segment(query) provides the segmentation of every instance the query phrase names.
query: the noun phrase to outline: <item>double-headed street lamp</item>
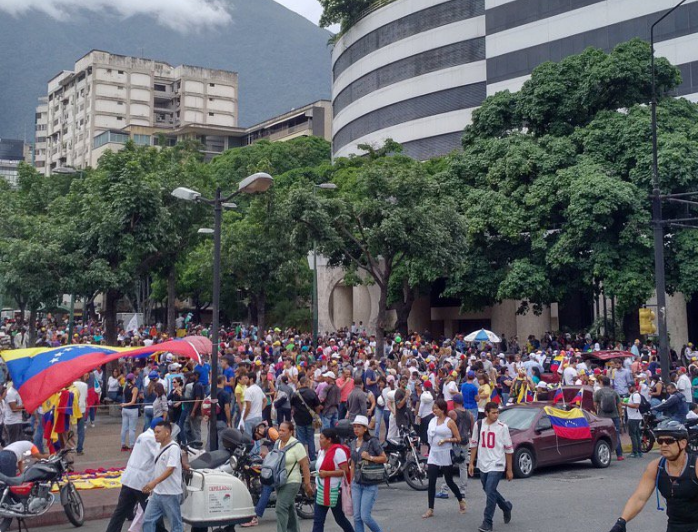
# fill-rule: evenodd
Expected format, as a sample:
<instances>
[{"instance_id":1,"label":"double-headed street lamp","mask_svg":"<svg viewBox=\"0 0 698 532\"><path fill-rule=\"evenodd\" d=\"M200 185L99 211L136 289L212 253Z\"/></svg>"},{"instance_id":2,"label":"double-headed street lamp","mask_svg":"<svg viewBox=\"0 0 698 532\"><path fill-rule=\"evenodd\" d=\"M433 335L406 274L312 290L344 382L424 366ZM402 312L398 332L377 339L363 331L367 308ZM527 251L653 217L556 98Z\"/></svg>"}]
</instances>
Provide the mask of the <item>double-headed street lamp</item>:
<instances>
[{"instance_id":1,"label":"double-headed street lamp","mask_svg":"<svg viewBox=\"0 0 698 532\"><path fill-rule=\"evenodd\" d=\"M213 232L214 240L213 285L213 299L212 303L213 309L211 340L212 344L211 361L211 408L212 412L209 423L209 446L210 450L216 450L218 440L215 411L218 403L217 397L218 361L219 334L220 271L221 255L221 238L222 212L223 208L230 208L236 205L228 203L232 198L242 193L251 194L264 192L270 188L273 183L273 179L268 173L256 173L242 180L239 184L238 190L226 197L222 196L221 188L217 187L215 198L211 199L204 198L199 192L186 188L180 187L171 192L174 197L187 201L203 202L214 207L214 227ZM210 233L210 230L206 231L199 230L200 233Z\"/></svg>"},{"instance_id":2,"label":"double-headed street lamp","mask_svg":"<svg viewBox=\"0 0 698 532\"><path fill-rule=\"evenodd\" d=\"M317 259L316 240L313 239L312 259L313 279L313 333L313 344L316 348L318 346L319 332L319 322L318 299L318 284ZM332 183L322 183L313 187L313 193L315 194L318 189L323 190L335 190L338 188L336 184Z\"/></svg>"}]
</instances>

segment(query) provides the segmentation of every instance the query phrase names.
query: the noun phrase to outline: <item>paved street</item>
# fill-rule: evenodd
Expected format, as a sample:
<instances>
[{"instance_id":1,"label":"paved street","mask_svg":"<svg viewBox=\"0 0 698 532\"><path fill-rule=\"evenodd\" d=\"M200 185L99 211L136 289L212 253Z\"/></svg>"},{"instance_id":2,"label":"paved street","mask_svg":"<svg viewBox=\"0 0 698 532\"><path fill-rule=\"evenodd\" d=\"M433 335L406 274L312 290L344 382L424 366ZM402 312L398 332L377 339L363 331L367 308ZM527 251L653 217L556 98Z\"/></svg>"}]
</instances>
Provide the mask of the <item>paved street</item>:
<instances>
[{"instance_id":1,"label":"paved street","mask_svg":"<svg viewBox=\"0 0 698 532\"><path fill-rule=\"evenodd\" d=\"M539 472L530 479L500 484L502 493L514 503L513 521L508 525L504 525L499 511L495 518L495 530L515 532L566 532L607 531L617 518L626 499L630 494L649 459L640 460L628 459L621 463L613 462L610 468L603 470L594 469L589 462ZM469 510L465 516L458 515L455 499L436 501L434 518L427 520L420 519L426 508L426 493L415 492L402 482L391 488L382 488L373 514L386 532L397 530L410 531L439 532L460 530L475 531L481 522L484 503L484 496L477 479L470 479L467 499ZM664 512L658 512L652 498L640 517L629 525L628 532L659 532L665 530L666 518ZM255 530L259 532L273 532L276 528L273 511L269 511ZM81 532L103 532L108 521L87 522ZM330 532L341 531L329 515L326 530ZM70 524L51 528L54 532L67 532L75 530ZM308 532L312 527L311 521L301 521L301 529Z\"/></svg>"}]
</instances>

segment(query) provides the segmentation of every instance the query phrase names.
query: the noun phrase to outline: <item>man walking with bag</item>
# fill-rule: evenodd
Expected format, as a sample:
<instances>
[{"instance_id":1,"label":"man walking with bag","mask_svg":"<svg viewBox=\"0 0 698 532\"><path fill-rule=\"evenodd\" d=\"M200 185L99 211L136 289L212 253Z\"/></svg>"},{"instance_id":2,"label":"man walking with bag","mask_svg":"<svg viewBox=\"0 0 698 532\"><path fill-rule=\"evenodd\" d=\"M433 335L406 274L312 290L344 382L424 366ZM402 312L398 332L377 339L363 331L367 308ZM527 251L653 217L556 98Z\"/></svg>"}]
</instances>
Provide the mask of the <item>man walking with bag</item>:
<instances>
[{"instance_id":1,"label":"man walking with bag","mask_svg":"<svg viewBox=\"0 0 698 532\"><path fill-rule=\"evenodd\" d=\"M508 501L499 493L497 487L504 474L509 482L513 479L512 459L513 447L508 426L498 420L499 414L499 405L494 402L488 402L485 406L485 418L477 423L470 441L471 451L470 463L468 472L473 477L475 463L480 471L480 477L487 499L483 522L478 529L479 532L491 532L493 528L493 519L496 505L500 507L504 514L504 523L510 523L511 517L512 503Z\"/></svg>"}]
</instances>

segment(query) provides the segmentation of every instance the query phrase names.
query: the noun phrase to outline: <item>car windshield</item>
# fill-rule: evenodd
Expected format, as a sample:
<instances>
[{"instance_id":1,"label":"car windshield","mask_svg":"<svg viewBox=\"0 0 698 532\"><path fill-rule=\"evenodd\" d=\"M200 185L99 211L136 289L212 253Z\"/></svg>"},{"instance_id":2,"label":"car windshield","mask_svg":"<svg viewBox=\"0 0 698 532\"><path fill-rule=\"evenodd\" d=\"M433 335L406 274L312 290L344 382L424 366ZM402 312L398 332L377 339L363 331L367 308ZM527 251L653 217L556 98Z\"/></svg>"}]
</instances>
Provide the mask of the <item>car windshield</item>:
<instances>
[{"instance_id":1,"label":"car windshield","mask_svg":"<svg viewBox=\"0 0 698 532\"><path fill-rule=\"evenodd\" d=\"M529 428L540 411L539 409L529 408L510 408L501 412L499 416L499 421L507 424L510 429L525 430Z\"/></svg>"}]
</instances>

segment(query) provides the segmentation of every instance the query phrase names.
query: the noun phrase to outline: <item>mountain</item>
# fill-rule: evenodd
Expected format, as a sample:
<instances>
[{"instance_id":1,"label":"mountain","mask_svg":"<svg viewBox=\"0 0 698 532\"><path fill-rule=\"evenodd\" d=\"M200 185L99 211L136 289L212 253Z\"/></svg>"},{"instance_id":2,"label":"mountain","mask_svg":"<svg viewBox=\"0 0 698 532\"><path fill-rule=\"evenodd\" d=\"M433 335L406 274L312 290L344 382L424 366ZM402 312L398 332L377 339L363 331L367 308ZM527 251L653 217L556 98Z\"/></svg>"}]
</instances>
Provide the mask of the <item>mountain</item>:
<instances>
[{"instance_id":1,"label":"mountain","mask_svg":"<svg viewBox=\"0 0 698 532\"><path fill-rule=\"evenodd\" d=\"M0 10L0 69L3 79L0 85L0 137L32 139L35 108L39 96L46 95L47 81L63 70L72 69L76 60L92 49L165 61L174 66L184 64L235 71L239 73L239 126L249 126L302 105L330 96L330 48L327 43L331 34L272 0L226 0L233 21L224 27L196 30L183 34L157 24L154 18L145 16L123 18L113 14L86 10L65 22L36 11L30 11L15 18Z\"/></svg>"}]
</instances>

